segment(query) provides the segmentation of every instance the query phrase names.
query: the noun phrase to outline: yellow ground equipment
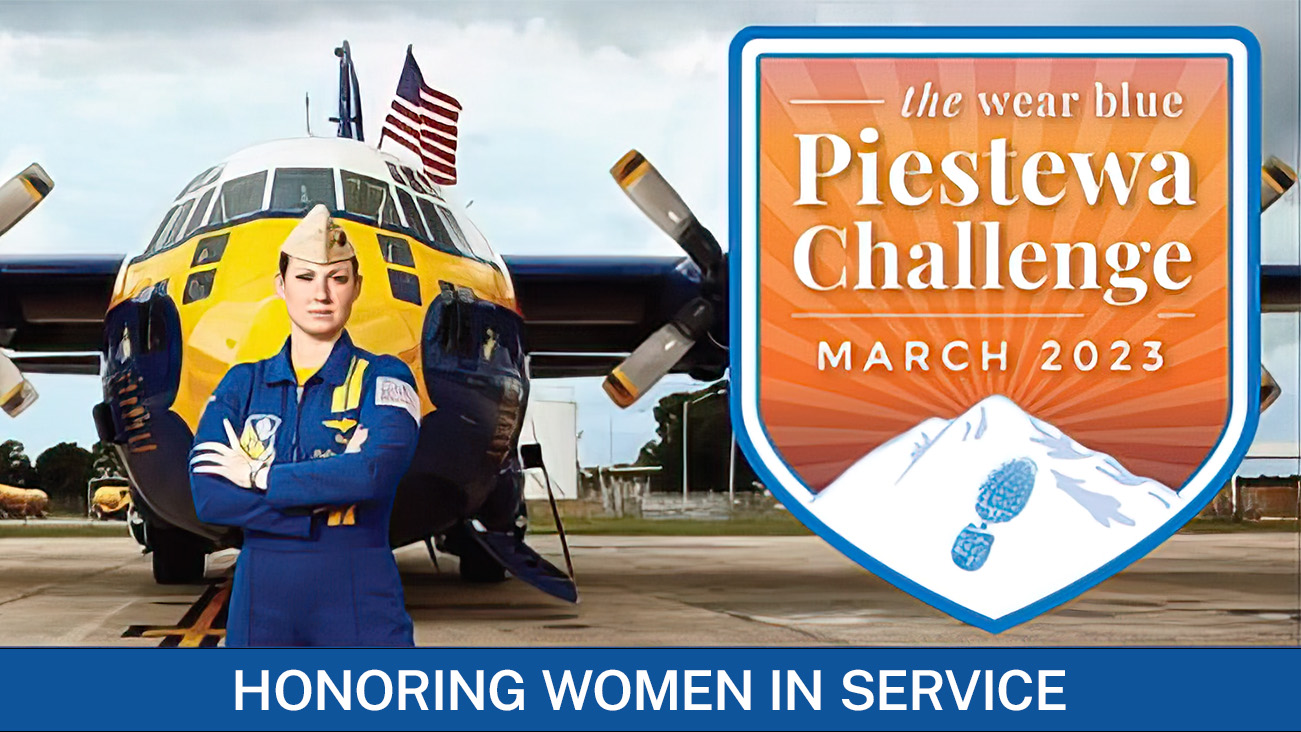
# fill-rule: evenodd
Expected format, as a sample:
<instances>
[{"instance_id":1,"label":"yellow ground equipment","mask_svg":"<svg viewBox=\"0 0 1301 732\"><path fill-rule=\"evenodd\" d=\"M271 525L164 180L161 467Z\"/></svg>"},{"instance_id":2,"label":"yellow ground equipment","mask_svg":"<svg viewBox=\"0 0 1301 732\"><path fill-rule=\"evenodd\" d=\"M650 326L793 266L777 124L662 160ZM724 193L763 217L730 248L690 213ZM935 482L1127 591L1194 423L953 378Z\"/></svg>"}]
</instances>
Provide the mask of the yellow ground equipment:
<instances>
[{"instance_id":1,"label":"yellow ground equipment","mask_svg":"<svg viewBox=\"0 0 1301 732\"><path fill-rule=\"evenodd\" d=\"M88 485L88 509L91 517L98 520L118 519L126 520L131 501L129 482L126 478L114 476L92 479Z\"/></svg>"},{"instance_id":2,"label":"yellow ground equipment","mask_svg":"<svg viewBox=\"0 0 1301 732\"><path fill-rule=\"evenodd\" d=\"M0 484L0 518L12 518L45 517L48 508L49 496L43 491L35 489L29 489Z\"/></svg>"}]
</instances>

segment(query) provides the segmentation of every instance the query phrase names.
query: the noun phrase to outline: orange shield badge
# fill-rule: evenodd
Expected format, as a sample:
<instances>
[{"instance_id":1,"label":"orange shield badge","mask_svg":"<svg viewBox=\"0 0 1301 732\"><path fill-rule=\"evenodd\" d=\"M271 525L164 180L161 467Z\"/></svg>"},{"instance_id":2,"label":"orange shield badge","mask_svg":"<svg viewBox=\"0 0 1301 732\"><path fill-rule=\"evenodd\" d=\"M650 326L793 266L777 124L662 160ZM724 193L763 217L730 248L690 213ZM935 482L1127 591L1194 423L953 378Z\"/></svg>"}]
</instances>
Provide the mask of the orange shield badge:
<instances>
[{"instance_id":1,"label":"orange shield badge","mask_svg":"<svg viewBox=\"0 0 1301 732\"><path fill-rule=\"evenodd\" d=\"M997 633L1070 599L1141 557L1193 517L1223 486L1251 442L1258 411L1259 48L1247 31L1221 28L1007 28L895 29L790 28L743 30L731 51L731 240L733 417L740 443L769 486L802 521L864 567L963 621Z\"/></svg>"}]
</instances>

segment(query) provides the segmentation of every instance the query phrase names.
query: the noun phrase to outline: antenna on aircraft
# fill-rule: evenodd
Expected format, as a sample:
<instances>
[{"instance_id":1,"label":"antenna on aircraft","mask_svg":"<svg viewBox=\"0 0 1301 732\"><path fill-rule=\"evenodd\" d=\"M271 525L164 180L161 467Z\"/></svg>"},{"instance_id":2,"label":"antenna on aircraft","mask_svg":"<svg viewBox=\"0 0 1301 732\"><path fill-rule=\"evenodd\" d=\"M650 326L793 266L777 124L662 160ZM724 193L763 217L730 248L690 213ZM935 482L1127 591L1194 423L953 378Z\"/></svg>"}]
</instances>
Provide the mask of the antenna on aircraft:
<instances>
[{"instance_id":1,"label":"antenna on aircraft","mask_svg":"<svg viewBox=\"0 0 1301 732\"><path fill-rule=\"evenodd\" d=\"M334 53L340 60L338 117L330 117L330 121L338 123L338 137L364 141L364 137L359 84L352 60L349 43L345 40L340 47L334 48Z\"/></svg>"},{"instance_id":2,"label":"antenna on aircraft","mask_svg":"<svg viewBox=\"0 0 1301 732\"><path fill-rule=\"evenodd\" d=\"M308 138L312 136L310 125L310 93L305 93L305 108L306 130Z\"/></svg>"}]
</instances>

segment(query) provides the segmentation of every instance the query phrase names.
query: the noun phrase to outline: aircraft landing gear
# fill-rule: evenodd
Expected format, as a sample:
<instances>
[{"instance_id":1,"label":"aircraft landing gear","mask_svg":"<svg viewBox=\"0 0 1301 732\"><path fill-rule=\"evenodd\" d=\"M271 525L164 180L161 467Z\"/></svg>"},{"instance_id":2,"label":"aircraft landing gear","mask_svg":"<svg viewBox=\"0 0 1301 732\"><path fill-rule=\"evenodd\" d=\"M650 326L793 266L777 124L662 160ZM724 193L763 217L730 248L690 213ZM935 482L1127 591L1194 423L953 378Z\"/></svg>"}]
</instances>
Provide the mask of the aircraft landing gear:
<instances>
[{"instance_id":1,"label":"aircraft landing gear","mask_svg":"<svg viewBox=\"0 0 1301 732\"><path fill-rule=\"evenodd\" d=\"M457 556L459 560L459 574L461 579L466 582L481 584L504 582L507 578L506 568L469 536L465 526L459 524L440 537L439 549Z\"/></svg>"},{"instance_id":2,"label":"aircraft landing gear","mask_svg":"<svg viewBox=\"0 0 1301 732\"><path fill-rule=\"evenodd\" d=\"M145 550L149 549L145 535L146 529L146 522L144 518L137 509L133 502L128 508L127 517L127 522L131 537Z\"/></svg>"},{"instance_id":3,"label":"aircraft landing gear","mask_svg":"<svg viewBox=\"0 0 1301 732\"><path fill-rule=\"evenodd\" d=\"M463 547L460 557L459 573L462 580L471 583L499 583L507 580L507 571L499 562L473 541L467 541Z\"/></svg>"},{"instance_id":4,"label":"aircraft landing gear","mask_svg":"<svg viewBox=\"0 0 1301 732\"><path fill-rule=\"evenodd\" d=\"M151 524L147 528L148 547L152 550L152 566L154 579L159 584L194 584L201 583L204 577L206 558L206 547L201 539L183 530L168 527L164 528Z\"/></svg>"}]
</instances>

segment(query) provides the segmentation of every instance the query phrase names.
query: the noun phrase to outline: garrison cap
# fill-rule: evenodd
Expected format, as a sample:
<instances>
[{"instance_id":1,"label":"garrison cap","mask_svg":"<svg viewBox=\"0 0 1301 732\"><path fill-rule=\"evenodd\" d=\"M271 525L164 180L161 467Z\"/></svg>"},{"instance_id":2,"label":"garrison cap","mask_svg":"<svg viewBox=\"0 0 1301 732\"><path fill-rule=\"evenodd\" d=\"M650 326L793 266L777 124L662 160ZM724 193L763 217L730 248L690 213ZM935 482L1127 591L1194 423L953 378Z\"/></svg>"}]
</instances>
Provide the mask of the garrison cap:
<instances>
[{"instance_id":1,"label":"garrison cap","mask_svg":"<svg viewBox=\"0 0 1301 732\"><path fill-rule=\"evenodd\" d=\"M356 256L355 251L344 230L333 221L326 206L318 203L303 218L290 233L280 248L280 252L298 259L317 264L327 264L347 260Z\"/></svg>"}]
</instances>

